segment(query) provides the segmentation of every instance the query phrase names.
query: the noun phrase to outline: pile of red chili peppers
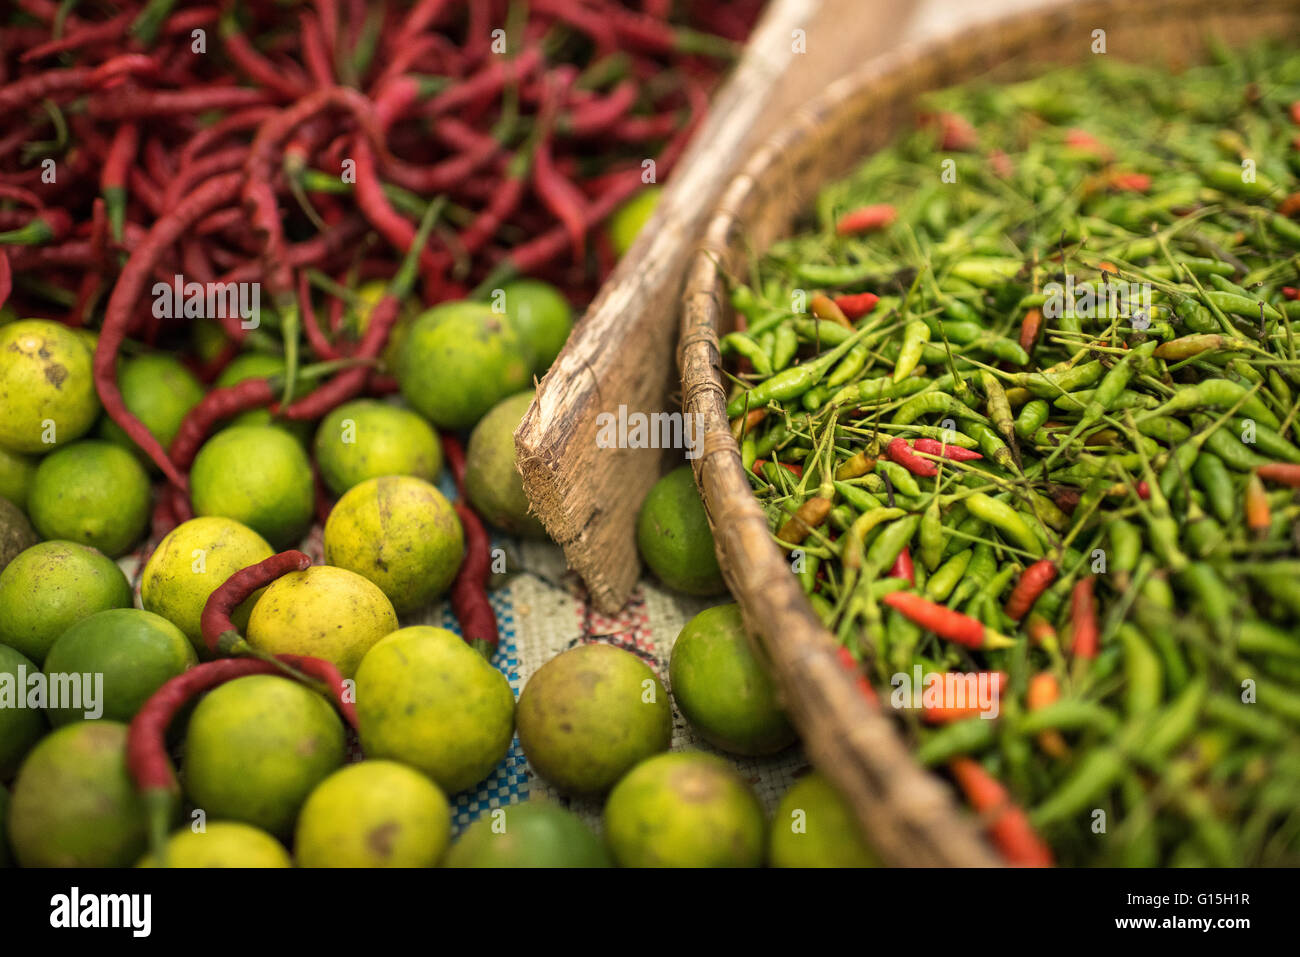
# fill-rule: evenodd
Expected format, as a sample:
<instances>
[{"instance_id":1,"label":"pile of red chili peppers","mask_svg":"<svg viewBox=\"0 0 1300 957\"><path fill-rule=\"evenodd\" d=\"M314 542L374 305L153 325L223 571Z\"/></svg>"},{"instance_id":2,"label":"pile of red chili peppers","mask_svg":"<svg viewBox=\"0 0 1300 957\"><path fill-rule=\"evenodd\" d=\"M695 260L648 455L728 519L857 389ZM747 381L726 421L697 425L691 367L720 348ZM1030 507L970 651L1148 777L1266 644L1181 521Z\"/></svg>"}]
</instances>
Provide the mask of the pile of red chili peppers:
<instances>
[{"instance_id":1,"label":"pile of red chili peppers","mask_svg":"<svg viewBox=\"0 0 1300 957\"><path fill-rule=\"evenodd\" d=\"M212 424L237 410L270 405L288 419L315 419L356 394L391 391L392 380L375 367L411 279L396 283L362 338L349 339L341 297L330 295L324 316L311 301L314 286L346 290L358 281L389 278L410 252L425 305L462 297L480 284L522 273L551 281L582 304L613 265L614 253L594 228L644 184L667 176L703 114L709 92L756 18L759 2L689 4L689 24L668 19L674 5L652 0L631 6L605 0L415 0L409 3L326 0L289 4L257 0L77 2L15 0L0 45L0 307L99 330L95 382L106 411L154 461L173 487L157 517L156 532L189 516L185 469ZM221 317L221 342L191 360L208 382L243 348L257 347L278 327L287 359L301 344L335 377L294 403L297 361L288 362L287 383L257 379L214 393L191 415L172 449L163 449L121 401L115 360L128 339L172 347L195 323L157 318L148 289L177 275L198 283L260 283L260 327L250 330L238 314ZM437 219L427 240L417 243L417 224L432 205Z\"/></svg>"}]
</instances>

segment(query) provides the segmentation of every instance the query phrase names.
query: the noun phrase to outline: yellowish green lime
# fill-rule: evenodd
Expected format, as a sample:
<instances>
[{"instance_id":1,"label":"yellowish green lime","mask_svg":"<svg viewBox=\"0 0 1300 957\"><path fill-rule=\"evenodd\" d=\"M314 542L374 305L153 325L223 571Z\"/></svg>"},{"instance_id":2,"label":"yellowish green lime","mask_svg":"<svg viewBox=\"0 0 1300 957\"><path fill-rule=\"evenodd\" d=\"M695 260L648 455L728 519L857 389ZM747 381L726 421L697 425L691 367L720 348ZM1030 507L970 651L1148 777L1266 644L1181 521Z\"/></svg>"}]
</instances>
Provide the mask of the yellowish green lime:
<instances>
[{"instance_id":1,"label":"yellowish green lime","mask_svg":"<svg viewBox=\"0 0 1300 957\"><path fill-rule=\"evenodd\" d=\"M459 569L464 551L463 529L454 508L437 488L423 480L407 476L388 476L366 480L349 490L332 508L324 529L325 560L330 564L353 571L377 585L389 599L398 614L406 614L426 606L446 591Z\"/></svg>"},{"instance_id":2,"label":"yellowish green lime","mask_svg":"<svg viewBox=\"0 0 1300 957\"><path fill-rule=\"evenodd\" d=\"M43 538L72 541L96 548L111 557L119 557L131 549L145 534L150 518L151 492L148 474L135 456L120 446L101 440L85 440L62 447L42 459L31 486L27 508L33 524Z\"/></svg>"},{"instance_id":3,"label":"yellowish green lime","mask_svg":"<svg viewBox=\"0 0 1300 957\"><path fill-rule=\"evenodd\" d=\"M545 373L566 342L573 325L572 307L556 287L536 279L523 279L506 284L502 291L505 310L517 330L533 372L540 377Z\"/></svg>"},{"instance_id":4,"label":"yellowish green lime","mask_svg":"<svg viewBox=\"0 0 1300 957\"><path fill-rule=\"evenodd\" d=\"M428 777L404 765L385 760L367 760L343 768L321 782L304 803L296 825L295 852L300 867L366 868L391 867L432 868L442 855L450 839L450 807L441 790Z\"/></svg>"},{"instance_id":5,"label":"yellowish green lime","mask_svg":"<svg viewBox=\"0 0 1300 957\"><path fill-rule=\"evenodd\" d=\"M535 799L487 811L468 827L444 857L442 866L450 868L514 868L611 867L612 861L605 845L575 813L547 800Z\"/></svg>"},{"instance_id":6,"label":"yellowish green lime","mask_svg":"<svg viewBox=\"0 0 1300 957\"><path fill-rule=\"evenodd\" d=\"M660 197L660 189L656 186L651 185L640 191L624 202L615 212L611 218L608 231L615 252L621 258L628 251L655 210Z\"/></svg>"},{"instance_id":7,"label":"yellowish green lime","mask_svg":"<svg viewBox=\"0 0 1300 957\"><path fill-rule=\"evenodd\" d=\"M763 863L765 823L761 806L747 783L725 760L699 752L676 752L653 756L632 769L612 790L604 810L605 835L618 865L625 867L758 867Z\"/></svg>"},{"instance_id":8,"label":"yellowish green lime","mask_svg":"<svg viewBox=\"0 0 1300 957\"><path fill-rule=\"evenodd\" d=\"M301 805L317 784L344 763L345 739L342 721L325 698L291 679L272 675L252 675L229 681L207 694L195 708L187 730L182 776L183 787L194 805L211 817L241 821L280 836L289 835Z\"/></svg>"},{"instance_id":9,"label":"yellowish green lime","mask_svg":"<svg viewBox=\"0 0 1300 957\"><path fill-rule=\"evenodd\" d=\"M672 729L671 707L666 690L648 666L631 653L604 643L593 643L570 649L547 662L530 678L519 700L518 727L521 745L533 768L545 779L567 793L602 794L636 763L669 747Z\"/></svg>"},{"instance_id":10,"label":"yellowish green lime","mask_svg":"<svg viewBox=\"0 0 1300 957\"><path fill-rule=\"evenodd\" d=\"M706 741L724 751L744 755L766 755L783 749L793 743L797 735L778 704L776 688L747 639L738 604L732 603L707 609L690 620L678 635L671 654L669 673L673 696L682 713Z\"/></svg>"},{"instance_id":11,"label":"yellowish green lime","mask_svg":"<svg viewBox=\"0 0 1300 957\"><path fill-rule=\"evenodd\" d=\"M314 513L314 487L310 464L302 447L282 430L267 426L234 426L217 433L202 446L193 464L190 477L191 493L195 515L218 516L239 521L263 536L272 546L282 549L298 543L310 528Z\"/></svg>"},{"instance_id":12,"label":"yellowish green lime","mask_svg":"<svg viewBox=\"0 0 1300 957\"><path fill-rule=\"evenodd\" d=\"M397 631L375 645L367 654L356 672L356 702L362 746L368 756L398 761L419 769L429 776L449 795L482 781L505 756L513 736L515 701L505 676L455 634L443 628L415 626Z\"/></svg>"},{"instance_id":13,"label":"yellowish green lime","mask_svg":"<svg viewBox=\"0 0 1300 957\"><path fill-rule=\"evenodd\" d=\"M102 693L97 704L101 718L129 723L152 694L164 683L197 663L195 651L181 630L166 619L153 613L132 608L122 608L98 612L74 624L57 639L46 657L44 670L53 688L56 675L102 675ZM48 707L49 720L56 726L87 718L86 707Z\"/></svg>"},{"instance_id":14,"label":"yellowish green lime","mask_svg":"<svg viewBox=\"0 0 1300 957\"><path fill-rule=\"evenodd\" d=\"M269 558L274 552L270 545L253 530L231 519L216 517L199 517L181 524L164 537L146 564L141 578L141 603L145 609L166 618L182 630L202 657L209 655L201 635L200 618L209 596L235 572ZM245 629L255 601L261 594L260 590L235 610L232 619L237 628Z\"/></svg>"},{"instance_id":15,"label":"yellowish green lime","mask_svg":"<svg viewBox=\"0 0 1300 957\"><path fill-rule=\"evenodd\" d=\"M767 862L774 867L801 868L817 867L834 868L879 866L879 860L863 839L851 808L823 775L814 771L797 780L784 795L777 809L771 832Z\"/></svg>"},{"instance_id":16,"label":"yellowish green lime","mask_svg":"<svg viewBox=\"0 0 1300 957\"><path fill-rule=\"evenodd\" d=\"M539 519L529 511L529 505L516 464L516 455L513 436L533 398L534 392L530 390L505 399L494 407L474 428L466 451L466 487L470 502L483 518L491 524L514 535L533 538L546 538L546 532Z\"/></svg>"},{"instance_id":17,"label":"yellowish green lime","mask_svg":"<svg viewBox=\"0 0 1300 957\"><path fill-rule=\"evenodd\" d=\"M92 354L81 337L60 323L46 320L27 319L0 326L0 445L19 453L44 453L77 439L91 428L101 409L92 376Z\"/></svg>"},{"instance_id":18,"label":"yellowish green lime","mask_svg":"<svg viewBox=\"0 0 1300 957\"><path fill-rule=\"evenodd\" d=\"M335 664L346 679L352 677L363 657L375 644L398 628L397 616L391 603L378 586L360 575L345 569L328 566L317 566L283 576L269 586L254 607L247 627L247 639L255 648L275 654L296 654L322 658Z\"/></svg>"},{"instance_id":19,"label":"yellowish green lime","mask_svg":"<svg viewBox=\"0 0 1300 957\"><path fill-rule=\"evenodd\" d=\"M324 417L317 431L313 446L317 464L326 486L337 496L366 480L382 476L411 476L431 482L435 481L442 467L441 446L436 434L424 419L407 409L379 401L362 399L340 405Z\"/></svg>"},{"instance_id":20,"label":"yellowish green lime","mask_svg":"<svg viewBox=\"0 0 1300 957\"><path fill-rule=\"evenodd\" d=\"M172 868L251 868L255 869L292 867L292 861L288 852L278 840L261 829L237 821L210 821L205 823L202 830L196 831L189 827L176 831L168 840L166 847L166 864ZM158 867L157 863L151 854L141 859L136 866L144 868Z\"/></svg>"},{"instance_id":21,"label":"yellowish green lime","mask_svg":"<svg viewBox=\"0 0 1300 957\"><path fill-rule=\"evenodd\" d=\"M527 387L531 370L521 339L507 315L497 313L486 303L458 301L441 304L420 315L414 322L398 365L398 378L403 396L411 407L440 428L470 428L500 400Z\"/></svg>"},{"instance_id":22,"label":"yellowish green lime","mask_svg":"<svg viewBox=\"0 0 1300 957\"><path fill-rule=\"evenodd\" d=\"M76 622L105 609L130 607L133 603L131 587L122 571L112 560L93 548L66 541L41 542L19 554L0 573L0 644L8 645L40 665L56 639Z\"/></svg>"},{"instance_id":23,"label":"yellowish green lime","mask_svg":"<svg viewBox=\"0 0 1300 957\"><path fill-rule=\"evenodd\" d=\"M637 521L637 543L642 558L653 573L669 588L691 595L706 596L722 593L726 588L716 556L711 530L690 466L683 465L666 474L651 489L642 505Z\"/></svg>"},{"instance_id":24,"label":"yellowish green lime","mask_svg":"<svg viewBox=\"0 0 1300 957\"><path fill-rule=\"evenodd\" d=\"M186 415L204 397L203 387L191 372L172 355L148 354L126 360L120 367L118 383L125 405L145 426L164 448L168 449ZM144 455L112 418L104 417L98 430L101 437L137 454L143 459Z\"/></svg>"},{"instance_id":25,"label":"yellowish green lime","mask_svg":"<svg viewBox=\"0 0 1300 957\"><path fill-rule=\"evenodd\" d=\"M127 725L109 721L78 722L54 731L37 744L27 756L13 785L8 825L10 841L18 864L24 867L128 867L138 859L146 843L145 811L128 773L126 763Z\"/></svg>"}]
</instances>

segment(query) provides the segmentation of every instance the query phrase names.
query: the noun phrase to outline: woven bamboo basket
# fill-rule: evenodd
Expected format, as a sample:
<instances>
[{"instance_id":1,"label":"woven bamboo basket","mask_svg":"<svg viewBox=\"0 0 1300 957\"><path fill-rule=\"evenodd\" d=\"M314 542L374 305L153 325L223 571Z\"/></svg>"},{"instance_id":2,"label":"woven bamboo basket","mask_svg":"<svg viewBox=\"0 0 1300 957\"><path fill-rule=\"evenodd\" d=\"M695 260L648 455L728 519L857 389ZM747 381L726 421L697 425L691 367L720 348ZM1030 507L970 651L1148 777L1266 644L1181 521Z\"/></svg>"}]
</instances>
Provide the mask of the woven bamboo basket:
<instances>
[{"instance_id":1,"label":"woven bamboo basket","mask_svg":"<svg viewBox=\"0 0 1300 957\"><path fill-rule=\"evenodd\" d=\"M865 832L886 862L895 865L993 866L999 862L971 817L960 810L946 785L914 763L888 715L869 706L835 655L835 643L806 600L785 556L773 542L744 470L725 413L726 394L717 341L733 324L724 274L742 274L748 258L788 233L821 186L841 176L914 122L914 99L921 93L985 76L1010 80L1027 76L1048 65L1075 63L1092 56L1098 30L1104 31L1105 55L1132 60L1160 60L1175 68L1203 57L1209 37L1236 46L1260 37L1293 37L1300 33L1300 5L1294 0L1088 0L1055 4L984 25L919 47L899 49L836 81L758 150L725 191L690 264L684 292L678 357L682 375L684 411L705 417L704 453L694 462L724 574L759 650L776 675L784 701L812 760L849 799Z\"/></svg>"}]
</instances>

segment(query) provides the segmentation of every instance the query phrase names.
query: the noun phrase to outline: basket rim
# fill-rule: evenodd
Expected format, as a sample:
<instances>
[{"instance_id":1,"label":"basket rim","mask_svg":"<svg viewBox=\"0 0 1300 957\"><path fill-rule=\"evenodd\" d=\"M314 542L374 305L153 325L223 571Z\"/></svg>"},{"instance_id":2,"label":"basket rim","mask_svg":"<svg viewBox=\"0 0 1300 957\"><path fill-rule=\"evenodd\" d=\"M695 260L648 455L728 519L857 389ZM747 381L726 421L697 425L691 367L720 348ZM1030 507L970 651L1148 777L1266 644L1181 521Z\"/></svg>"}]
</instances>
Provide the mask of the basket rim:
<instances>
[{"instance_id":1,"label":"basket rim","mask_svg":"<svg viewBox=\"0 0 1300 957\"><path fill-rule=\"evenodd\" d=\"M889 863L988 866L1000 863L968 814L958 808L951 790L929 771L916 764L883 709L870 706L838 659L835 640L821 623L768 531L766 520L744 472L740 450L725 414L727 391L721 371L719 331L731 314L722 267L746 233L764 181L796 169L800 153L858 99L873 93L883 100L909 103L918 94L970 79L992 67L1032 61L1035 46L1056 33L1107 24L1111 15L1123 15L1123 29L1191 20L1198 26L1215 17L1276 13L1300 18L1300 9L1287 0L1253 0L1229 10L1216 0L1059 0L969 26L958 32L900 46L834 81L758 147L724 190L691 257L683 292L678 359L683 388L683 412L703 416L705 431L702 453L691 462L714 534L720 566L759 653L772 662L784 701L813 761L850 800L863 829ZM787 236L792 224L788 215L777 232ZM825 740L828 726L845 740ZM820 722L814 712L824 707L831 712ZM822 173L818 188L834 178ZM892 770L898 781L882 779ZM800 698L818 694L816 703Z\"/></svg>"}]
</instances>

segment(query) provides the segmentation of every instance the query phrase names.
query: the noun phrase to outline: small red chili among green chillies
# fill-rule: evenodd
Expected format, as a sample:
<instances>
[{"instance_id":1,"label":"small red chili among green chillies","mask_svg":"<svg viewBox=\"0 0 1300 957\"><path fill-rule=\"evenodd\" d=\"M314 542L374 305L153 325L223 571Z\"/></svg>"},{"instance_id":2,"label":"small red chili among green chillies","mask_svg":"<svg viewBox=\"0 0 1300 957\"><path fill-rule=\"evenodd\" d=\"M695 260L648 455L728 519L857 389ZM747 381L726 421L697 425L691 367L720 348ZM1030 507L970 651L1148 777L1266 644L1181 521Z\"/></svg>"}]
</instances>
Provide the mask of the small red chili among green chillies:
<instances>
[{"instance_id":1,"label":"small red chili among green chillies","mask_svg":"<svg viewBox=\"0 0 1300 957\"><path fill-rule=\"evenodd\" d=\"M969 87L926 96L916 129L823 191L802 227L733 280L733 300L764 322L764 337L722 342L724 357L740 357L727 409L764 462L751 481L775 535L812 502L825 521L798 541L779 540L816 558L818 573L799 578L829 629L879 689L922 671L1000 676L996 720L950 702L919 721L898 716L923 765L946 768L1008 862L1088 864L1300 864L1300 834L1285 823L1300 813L1300 579L1300 261L1300 153L1291 141L1300 118L1300 63L1295 52L1260 46L1170 78L1157 69L1112 61L1050 73L1009 88ZM1198 767L1197 733L1224 736L1243 759ZM795 354L770 352L779 328L795 335ZM1109 816L1105 841L1090 828L1099 810Z\"/></svg>"}]
</instances>

